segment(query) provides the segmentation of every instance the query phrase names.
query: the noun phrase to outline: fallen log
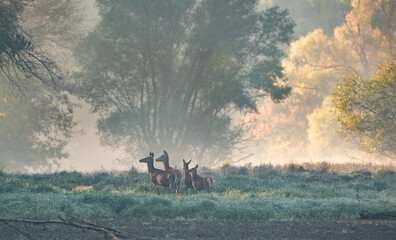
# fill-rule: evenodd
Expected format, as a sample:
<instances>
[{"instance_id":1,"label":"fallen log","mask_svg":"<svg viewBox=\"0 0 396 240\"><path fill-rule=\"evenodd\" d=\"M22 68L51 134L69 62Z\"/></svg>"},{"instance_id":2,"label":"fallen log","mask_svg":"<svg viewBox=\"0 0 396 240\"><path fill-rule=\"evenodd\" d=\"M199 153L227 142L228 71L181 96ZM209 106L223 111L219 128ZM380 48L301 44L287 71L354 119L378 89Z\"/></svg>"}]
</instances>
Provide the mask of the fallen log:
<instances>
[{"instance_id":1,"label":"fallen log","mask_svg":"<svg viewBox=\"0 0 396 240\"><path fill-rule=\"evenodd\" d=\"M363 210L359 212L360 217L364 219L381 219L396 220L396 211L382 212L371 212L364 210Z\"/></svg>"}]
</instances>

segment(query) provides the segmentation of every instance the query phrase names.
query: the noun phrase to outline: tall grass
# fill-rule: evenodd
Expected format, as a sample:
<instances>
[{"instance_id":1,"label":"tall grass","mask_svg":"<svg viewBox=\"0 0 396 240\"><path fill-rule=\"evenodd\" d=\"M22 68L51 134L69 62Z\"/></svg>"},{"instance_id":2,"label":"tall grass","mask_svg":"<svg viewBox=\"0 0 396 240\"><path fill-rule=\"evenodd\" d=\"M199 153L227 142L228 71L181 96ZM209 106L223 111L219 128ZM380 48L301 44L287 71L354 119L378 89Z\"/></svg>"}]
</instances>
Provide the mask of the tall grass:
<instances>
[{"instance_id":1,"label":"tall grass","mask_svg":"<svg viewBox=\"0 0 396 240\"><path fill-rule=\"evenodd\" d=\"M61 172L50 174L12 174L1 172L0 177L0 217L45 219L71 215L81 217L123 215L128 216L174 218L247 219L352 219L358 217L358 212L363 209L371 211L396 211L396 172L386 169L371 171L367 169L353 169L349 172L339 171L332 166L304 165L289 164L284 166L273 166L269 165L237 167L229 165L216 170L201 169L201 175L214 177L215 187L213 193L184 194L184 183L180 187L182 194L174 195L169 190L150 183L148 174L134 171L124 172L100 172L89 174L84 174L77 172Z\"/></svg>"}]
</instances>

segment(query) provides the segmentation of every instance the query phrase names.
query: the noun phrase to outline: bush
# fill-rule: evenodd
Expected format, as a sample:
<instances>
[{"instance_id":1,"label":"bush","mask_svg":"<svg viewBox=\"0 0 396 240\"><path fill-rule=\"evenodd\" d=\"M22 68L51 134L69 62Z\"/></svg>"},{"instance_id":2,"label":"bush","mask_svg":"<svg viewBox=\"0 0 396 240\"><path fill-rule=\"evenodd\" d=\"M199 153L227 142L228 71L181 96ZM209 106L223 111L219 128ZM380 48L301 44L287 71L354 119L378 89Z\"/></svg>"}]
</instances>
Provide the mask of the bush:
<instances>
[{"instance_id":1,"label":"bush","mask_svg":"<svg viewBox=\"0 0 396 240\"><path fill-rule=\"evenodd\" d=\"M355 171L350 174L355 178L360 179L367 179L371 178L371 172L362 170L358 170L360 171Z\"/></svg>"},{"instance_id":2,"label":"bush","mask_svg":"<svg viewBox=\"0 0 396 240\"><path fill-rule=\"evenodd\" d=\"M264 179L265 178L276 176L280 173L272 168L274 167L270 164L262 164L258 166L256 166L252 169L251 174L252 176Z\"/></svg>"}]
</instances>

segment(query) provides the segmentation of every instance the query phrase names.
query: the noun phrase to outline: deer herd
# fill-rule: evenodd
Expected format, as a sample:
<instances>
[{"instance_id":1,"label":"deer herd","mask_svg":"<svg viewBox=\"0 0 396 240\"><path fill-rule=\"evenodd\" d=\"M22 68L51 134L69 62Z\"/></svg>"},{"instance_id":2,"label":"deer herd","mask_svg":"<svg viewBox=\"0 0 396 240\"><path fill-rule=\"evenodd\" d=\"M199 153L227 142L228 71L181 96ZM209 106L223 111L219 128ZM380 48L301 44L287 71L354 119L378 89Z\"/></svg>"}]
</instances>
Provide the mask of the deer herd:
<instances>
[{"instance_id":1,"label":"deer herd","mask_svg":"<svg viewBox=\"0 0 396 240\"><path fill-rule=\"evenodd\" d=\"M154 153L150 152L149 156L139 160L142 163L146 163L148 167L148 171L150 176L150 180L154 185L158 185L170 188L175 194L179 193L179 188L181 177L182 176L180 171L169 166L169 157L168 153L164 149L164 154L155 160L158 162L162 162L164 166L164 170L158 169L154 167L154 158ZM193 168L189 169L189 165L191 162L191 160L187 162L183 158L184 181L186 194L189 188L193 189L195 193L199 193L201 190L205 190L211 192L214 182L212 178L208 177L203 178L197 174L198 164Z\"/></svg>"}]
</instances>

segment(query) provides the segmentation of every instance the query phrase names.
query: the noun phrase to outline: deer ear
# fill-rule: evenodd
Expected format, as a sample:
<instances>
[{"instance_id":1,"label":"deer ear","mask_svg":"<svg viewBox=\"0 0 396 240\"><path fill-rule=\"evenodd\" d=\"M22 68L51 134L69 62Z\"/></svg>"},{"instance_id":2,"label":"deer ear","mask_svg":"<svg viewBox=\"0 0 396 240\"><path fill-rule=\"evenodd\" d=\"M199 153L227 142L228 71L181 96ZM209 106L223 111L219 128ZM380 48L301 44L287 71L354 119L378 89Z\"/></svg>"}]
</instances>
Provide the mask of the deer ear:
<instances>
[{"instance_id":1,"label":"deer ear","mask_svg":"<svg viewBox=\"0 0 396 240\"><path fill-rule=\"evenodd\" d=\"M187 163L190 164L192 160L192 159Z\"/></svg>"},{"instance_id":2,"label":"deer ear","mask_svg":"<svg viewBox=\"0 0 396 240\"><path fill-rule=\"evenodd\" d=\"M183 163L186 163L184 159L183 158Z\"/></svg>"},{"instance_id":3,"label":"deer ear","mask_svg":"<svg viewBox=\"0 0 396 240\"><path fill-rule=\"evenodd\" d=\"M197 168L198 168L198 164L194 167Z\"/></svg>"}]
</instances>

